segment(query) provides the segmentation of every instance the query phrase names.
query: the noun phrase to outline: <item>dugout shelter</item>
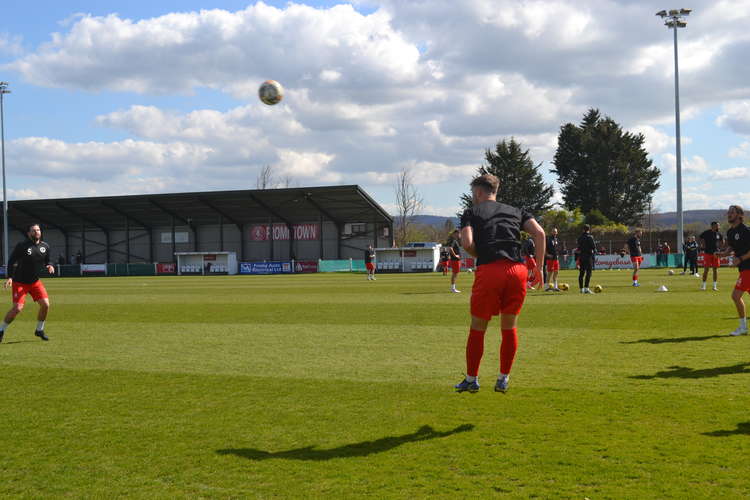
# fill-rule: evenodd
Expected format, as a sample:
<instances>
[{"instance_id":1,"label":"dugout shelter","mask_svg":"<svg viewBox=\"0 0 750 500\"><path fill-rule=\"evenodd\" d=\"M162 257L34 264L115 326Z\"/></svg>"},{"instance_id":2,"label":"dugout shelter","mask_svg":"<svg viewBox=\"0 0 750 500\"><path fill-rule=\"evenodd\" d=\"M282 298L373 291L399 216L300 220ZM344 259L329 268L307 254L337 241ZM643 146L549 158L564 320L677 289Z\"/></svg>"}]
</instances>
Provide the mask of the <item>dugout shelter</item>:
<instances>
[{"instance_id":1,"label":"dugout shelter","mask_svg":"<svg viewBox=\"0 0 750 500\"><path fill-rule=\"evenodd\" d=\"M175 263L177 252L235 252L239 261L250 262L283 260L360 259L366 246L381 247L393 245L393 218L358 185L337 186L254 190L210 191L202 192L8 201L8 214L10 250L25 236L25 227L31 223L41 223L44 240L50 244L53 263L64 260L66 264Z\"/></svg>"}]
</instances>

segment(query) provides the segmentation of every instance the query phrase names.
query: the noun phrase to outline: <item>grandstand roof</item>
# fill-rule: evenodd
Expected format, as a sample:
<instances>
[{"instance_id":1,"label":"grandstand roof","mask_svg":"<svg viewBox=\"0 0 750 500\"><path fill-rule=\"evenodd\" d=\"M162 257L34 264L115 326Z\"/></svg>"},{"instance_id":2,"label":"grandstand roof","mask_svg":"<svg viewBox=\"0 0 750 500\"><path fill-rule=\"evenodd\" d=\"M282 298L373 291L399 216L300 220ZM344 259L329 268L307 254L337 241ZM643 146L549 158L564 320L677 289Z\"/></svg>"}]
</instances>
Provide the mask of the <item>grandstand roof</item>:
<instances>
[{"instance_id":1,"label":"grandstand roof","mask_svg":"<svg viewBox=\"0 0 750 500\"><path fill-rule=\"evenodd\" d=\"M175 224L194 226L217 224L221 217L225 223L239 224L277 222L295 223L306 222L322 217L340 224L347 222L371 222L392 224L393 218L358 185L292 188L261 190L243 190L95 197L8 201L9 228L21 229L31 223L37 222L49 228L78 231L84 223L87 229L108 231L126 228L126 216L130 227L170 226L174 216Z\"/></svg>"}]
</instances>

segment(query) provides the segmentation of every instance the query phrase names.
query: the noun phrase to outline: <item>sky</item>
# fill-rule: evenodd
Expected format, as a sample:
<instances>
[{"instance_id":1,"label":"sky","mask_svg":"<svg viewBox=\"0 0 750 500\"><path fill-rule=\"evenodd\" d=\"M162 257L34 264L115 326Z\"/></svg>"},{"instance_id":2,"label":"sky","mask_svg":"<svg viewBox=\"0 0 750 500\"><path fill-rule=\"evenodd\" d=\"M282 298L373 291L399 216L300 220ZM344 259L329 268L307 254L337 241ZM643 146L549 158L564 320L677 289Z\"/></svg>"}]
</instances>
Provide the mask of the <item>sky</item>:
<instances>
[{"instance_id":1,"label":"sky","mask_svg":"<svg viewBox=\"0 0 750 500\"><path fill-rule=\"evenodd\" d=\"M26 2L9 0L0 19L0 81L8 81L11 93L3 96L8 199L30 199L256 188L258 173L268 164L277 178L294 187L358 183L390 212L395 213L394 181L402 170L409 171L424 202L423 214L453 216L459 209L461 195L484 160L484 151L512 136L527 149L548 183L555 185L552 162L561 125L579 122L588 108L596 108L632 132L643 133L650 158L661 171L661 186L654 196L654 211L676 209L673 34L654 13L662 9L692 7L687 28L678 30L682 142L683 202L685 209L724 208L733 202L750 206L750 44L750 0L703 0L684 5L655 4L652 0L388 0L281 2L182 0L99 2L84 0ZM278 80L285 88L285 100L273 107L259 102L256 89L266 79Z\"/></svg>"}]
</instances>

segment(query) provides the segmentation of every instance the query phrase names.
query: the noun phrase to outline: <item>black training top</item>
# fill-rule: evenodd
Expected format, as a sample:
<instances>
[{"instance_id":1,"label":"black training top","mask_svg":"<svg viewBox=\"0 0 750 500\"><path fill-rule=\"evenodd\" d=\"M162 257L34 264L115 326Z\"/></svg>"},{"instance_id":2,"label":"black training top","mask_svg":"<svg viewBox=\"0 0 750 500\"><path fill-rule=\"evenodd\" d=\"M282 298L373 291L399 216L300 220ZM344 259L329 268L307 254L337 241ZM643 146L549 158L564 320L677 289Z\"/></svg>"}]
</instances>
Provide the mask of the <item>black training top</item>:
<instances>
[{"instance_id":1,"label":"black training top","mask_svg":"<svg viewBox=\"0 0 750 500\"><path fill-rule=\"evenodd\" d=\"M450 246L453 250L453 252L450 252L450 260L453 261L460 261L460 244L458 240L454 239L452 241Z\"/></svg>"},{"instance_id":2,"label":"black training top","mask_svg":"<svg viewBox=\"0 0 750 500\"><path fill-rule=\"evenodd\" d=\"M686 254L688 254L692 255L697 253L698 249L698 243L697 241L693 241L691 242L689 241L684 243L684 250Z\"/></svg>"},{"instance_id":3,"label":"black training top","mask_svg":"<svg viewBox=\"0 0 750 500\"><path fill-rule=\"evenodd\" d=\"M546 253L551 256L551 260L557 260L559 255L558 254L559 239L555 236L551 235L547 237L546 248Z\"/></svg>"},{"instance_id":4,"label":"black training top","mask_svg":"<svg viewBox=\"0 0 750 500\"><path fill-rule=\"evenodd\" d=\"M523 242L522 249L524 255L531 257L535 257L535 244L533 239L529 238Z\"/></svg>"},{"instance_id":5,"label":"black training top","mask_svg":"<svg viewBox=\"0 0 750 500\"><path fill-rule=\"evenodd\" d=\"M700 236L701 239L704 240L704 252L708 254L713 254L717 252L719 243L723 240L722 236L720 232L709 229L703 232Z\"/></svg>"},{"instance_id":6,"label":"black training top","mask_svg":"<svg viewBox=\"0 0 750 500\"><path fill-rule=\"evenodd\" d=\"M365 250L364 255L364 262L367 263L372 263L375 258L375 252L368 249L369 250Z\"/></svg>"},{"instance_id":7,"label":"black training top","mask_svg":"<svg viewBox=\"0 0 750 500\"><path fill-rule=\"evenodd\" d=\"M37 244L28 239L17 244L10 256L7 268L6 275L11 278L16 282L26 284L32 284L39 280L40 274L44 268L50 261L50 248L48 244L41 241Z\"/></svg>"},{"instance_id":8,"label":"black training top","mask_svg":"<svg viewBox=\"0 0 750 500\"><path fill-rule=\"evenodd\" d=\"M447 248L448 247L442 246L440 250L440 257L442 261L444 261L448 260L449 252Z\"/></svg>"},{"instance_id":9,"label":"black training top","mask_svg":"<svg viewBox=\"0 0 750 500\"><path fill-rule=\"evenodd\" d=\"M629 249L630 256L635 257L642 256L642 252L640 239L635 236L633 236L627 240L627 244Z\"/></svg>"},{"instance_id":10,"label":"black training top","mask_svg":"<svg viewBox=\"0 0 750 500\"><path fill-rule=\"evenodd\" d=\"M727 233L727 242L734 252L736 257L740 257L750 251L750 229L742 223L737 226L729 229ZM746 270L750 269L750 259L742 261L739 266L739 270Z\"/></svg>"},{"instance_id":11,"label":"black training top","mask_svg":"<svg viewBox=\"0 0 750 500\"><path fill-rule=\"evenodd\" d=\"M502 259L506 259L518 262L523 262L521 255L520 231L524 224L533 217L531 214L512 206L495 201L488 200L465 210L461 218L461 227L472 227L477 255L477 266Z\"/></svg>"},{"instance_id":12,"label":"black training top","mask_svg":"<svg viewBox=\"0 0 750 500\"><path fill-rule=\"evenodd\" d=\"M578 238L577 242L578 248L581 258L590 258L596 253L596 248L595 241L591 233L584 233Z\"/></svg>"}]
</instances>

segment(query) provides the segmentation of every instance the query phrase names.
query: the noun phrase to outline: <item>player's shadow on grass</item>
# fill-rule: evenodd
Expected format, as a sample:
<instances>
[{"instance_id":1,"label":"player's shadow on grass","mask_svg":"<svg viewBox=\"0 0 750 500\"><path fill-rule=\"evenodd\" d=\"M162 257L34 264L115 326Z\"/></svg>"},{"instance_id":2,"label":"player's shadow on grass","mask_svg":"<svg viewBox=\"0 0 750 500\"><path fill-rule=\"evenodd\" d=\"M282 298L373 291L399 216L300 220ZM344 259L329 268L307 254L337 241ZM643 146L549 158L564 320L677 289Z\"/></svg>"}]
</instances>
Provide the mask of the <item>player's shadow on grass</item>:
<instances>
[{"instance_id":1,"label":"player's shadow on grass","mask_svg":"<svg viewBox=\"0 0 750 500\"><path fill-rule=\"evenodd\" d=\"M721 430L703 433L703 435L709 436L720 437L725 437L735 435L750 435L750 422L743 422L737 424L737 428L733 430Z\"/></svg>"},{"instance_id":2,"label":"player's shadow on grass","mask_svg":"<svg viewBox=\"0 0 750 500\"><path fill-rule=\"evenodd\" d=\"M3 345L8 345L22 343L39 342L39 340L18 340L16 341L7 341L0 343L0 347Z\"/></svg>"},{"instance_id":3,"label":"player's shadow on grass","mask_svg":"<svg viewBox=\"0 0 750 500\"><path fill-rule=\"evenodd\" d=\"M703 341L718 338L728 338L730 335L710 335L706 336L681 337L671 338L656 338L642 339L634 341L621 341L620 344L630 344L647 343L654 344L675 343L679 343L697 341Z\"/></svg>"},{"instance_id":4,"label":"player's shadow on grass","mask_svg":"<svg viewBox=\"0 0 750 500\"><path fill-rule=\"evenodd\" d=\"M705 369L695 369L687 367L676 366L672 366L666 371L660 371L653 375L645 375L631 376L628 378L643 380L649 380L659 378L679 378L692 379L718 377L723 375L746 374L750 374L750 363L741 363L735 365Z\"/></svg>"},{"instance_id":5,"label":"player's shadow on grass","mask_svg":"<svg viewBox=\"0 0 750 500\"><path fill-rule=\"evenodd\" d=\"M219 455L235 455L252 460L283 459L321 461L339 458L346 458L367 456L372 454L385 452L407 443L416 442L445 437L459 433L473 430L474 424L464 424L446 432L435 431L432 427L425 425L415 432L398 436L390 436L371 441L364 441L328 449L316 449L315 445L276 452L270 452L252 448L226 449L216 450Z\"/></svg>"}]
</instances>

